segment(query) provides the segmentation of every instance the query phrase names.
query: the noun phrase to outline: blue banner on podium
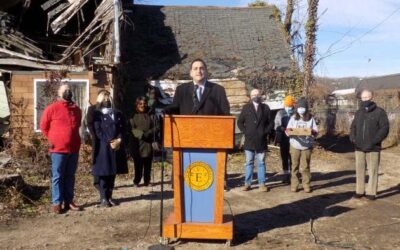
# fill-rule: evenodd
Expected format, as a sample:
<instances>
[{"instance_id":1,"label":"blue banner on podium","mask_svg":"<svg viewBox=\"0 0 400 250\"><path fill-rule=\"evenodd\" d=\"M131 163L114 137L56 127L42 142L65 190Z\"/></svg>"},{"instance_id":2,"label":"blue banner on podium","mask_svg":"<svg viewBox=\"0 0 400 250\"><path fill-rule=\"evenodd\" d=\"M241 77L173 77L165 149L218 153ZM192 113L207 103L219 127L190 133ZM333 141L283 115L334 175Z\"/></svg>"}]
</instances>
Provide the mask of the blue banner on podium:
<instances>
[{"instance_id":1,"label":"blue banner on podium","mask_svg":"<svg viewBox=\"0 0 400 250\"><path fill-rule=\"evenodd\" d=\"M216 157L216 151L211 150L193 149L188 150L182 150L182 160L184 183L183 195L184 197L184 222L214 222L215 196L215 188L216 166L217 162Z\"/></svg>"}]
</instances>

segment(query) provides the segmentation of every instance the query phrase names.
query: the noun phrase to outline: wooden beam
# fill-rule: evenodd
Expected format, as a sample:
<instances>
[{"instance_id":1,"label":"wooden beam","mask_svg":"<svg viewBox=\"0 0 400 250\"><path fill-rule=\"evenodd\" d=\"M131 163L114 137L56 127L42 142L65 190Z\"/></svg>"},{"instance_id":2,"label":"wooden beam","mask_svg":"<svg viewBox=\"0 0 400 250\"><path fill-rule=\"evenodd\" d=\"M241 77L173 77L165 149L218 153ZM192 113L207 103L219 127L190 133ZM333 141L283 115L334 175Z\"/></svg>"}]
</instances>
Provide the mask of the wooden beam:
<instances>
[{"instance_id":1,"label":"wooden beam","mask_svg":"<svg viewBox=\"0 0 400 250\"><path fill-rule=\"evenodd\" d=\"M83 5L87 3L88 0L78 0L80 1L75 1L59 16L51 23L51 27L55 35L56 34L68 23L68 22L83 6Z\"/></svg>"},{"instance_id":2,"label":"wooden beam","mask_svg":"<svg viewBox=\"0 0 400 250\"><path fill-rule=\"evenodd\" d=\"M5 58L0 58L0 65L6 65L19 66L33 68L37 69L52 70L66 70L73 72L81 72L85 70L85 68L81 66L67 65L63 64L65 65L49 64L36 62L23 59L13 58L9 58L3 59Z\"/></svg>"}]
</instances>

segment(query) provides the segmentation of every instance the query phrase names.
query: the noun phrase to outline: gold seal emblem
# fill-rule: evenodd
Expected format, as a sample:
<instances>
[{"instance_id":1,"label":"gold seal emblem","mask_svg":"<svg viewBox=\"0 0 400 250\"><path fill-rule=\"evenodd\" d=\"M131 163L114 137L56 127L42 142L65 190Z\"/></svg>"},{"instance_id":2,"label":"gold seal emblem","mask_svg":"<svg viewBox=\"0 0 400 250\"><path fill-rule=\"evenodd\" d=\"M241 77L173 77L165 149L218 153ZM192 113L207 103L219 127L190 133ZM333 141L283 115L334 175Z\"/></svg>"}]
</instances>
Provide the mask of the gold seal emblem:
<instances>
[{"instance_id":1,"label":"gold seal emblem","mask_svg":"<svg viewBox=\"0 0 400 250\"><path fill-rule=\"evenodd\" d=\"M185 172L184 179L186 184L192 189L198 191L203 191L207 189L212 185L213 179L213 172L211 167L207 164L203 162L197 161L198 162L194 162L189 165Z\"/></svg>"}]
</instances>

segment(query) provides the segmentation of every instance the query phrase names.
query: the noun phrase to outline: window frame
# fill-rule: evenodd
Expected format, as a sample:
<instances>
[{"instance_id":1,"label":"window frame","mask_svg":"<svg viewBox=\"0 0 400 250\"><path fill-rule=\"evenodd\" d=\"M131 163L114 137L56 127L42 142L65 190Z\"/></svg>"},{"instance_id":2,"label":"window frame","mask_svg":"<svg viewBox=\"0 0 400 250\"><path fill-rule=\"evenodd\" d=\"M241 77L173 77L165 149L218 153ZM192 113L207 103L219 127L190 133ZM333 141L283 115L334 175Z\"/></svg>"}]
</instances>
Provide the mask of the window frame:
<instances>
[{"instance_id":1,"label":"window frame","mask_svg":"<svg viewBox=\"0 0 400 250\"><path fill-rule=\"evenodd\" d=\"M34 117L33 115L34 123L34 131L37 132L41 132L37 119L38 114L37 105L38 98L37 97L37 90L38 84L43 83L44 83L49 80L48 79L40 78L35 78L34 81L34 104L33 102L34 108ZM86 109L87 111L88 106L90 93L89 92L89 79L70 79L66 78L61 80L61 83L67 83L82 82L86 85L85 88L86 93L83 102L83 107L78 107L82 110L82 114ZM83 114L82 117L84 117Z\"/></svg>"}]
</instances>

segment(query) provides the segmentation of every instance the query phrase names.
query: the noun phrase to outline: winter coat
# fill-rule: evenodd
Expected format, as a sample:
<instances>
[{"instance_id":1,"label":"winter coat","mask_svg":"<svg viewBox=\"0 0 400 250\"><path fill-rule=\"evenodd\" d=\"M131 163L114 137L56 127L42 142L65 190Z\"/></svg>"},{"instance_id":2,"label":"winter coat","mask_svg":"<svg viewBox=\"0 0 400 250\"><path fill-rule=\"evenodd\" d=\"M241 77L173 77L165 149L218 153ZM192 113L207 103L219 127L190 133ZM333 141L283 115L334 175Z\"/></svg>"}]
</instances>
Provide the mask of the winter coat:
<instances>
[{"instance_id":1,"label":"winter coat","mask_svg":"<svg viewBox=\"0 0 400 250\"><path fill-rule=\"evenodd\" d=\"M389 123L387 115L385 111L373 102L366 108L360 108L356 113L353 121L351 125L350 139L355 145L356 150L367 152L379 152L381 149L381 144L388 134L389 130Z\"/></svg>"},{"instance_id":2,"label":"winter coat","mask_svg":"<svg viewBox=\"0 0 400 250\"><path fill-rule=\"evenodd\" d=\"M74 103L70 103L60 100L49 105L44 111L41 118L40 124L40 128L42 132L47 138L51 146L48 152L61 153L79 153L81 141L79 134L79 128L81 124L81 111L79 107Z\"/></svg>"},{"instance_id":3,"label":"winter coat","mask_svg":"<svg viewBox=\"0 0 400 250\"><path fill-rule=\"evenodd\" d=\"M88 108L86 116L86 124L90 134L90 138L92 146L92 164L96 163L95 162L95 158L99 151L99 148L100 142L95 132L94 123L96 119L97 116L101 115L101 113L96 107L96 105L92 105Z\"/></svg>"},{"instance_id":4,"label":"winter coat","mask_svg":"<svg viewBox=\"0 0 400 250\"><path fill-rule=\"evenodd\" d=\"M100 113L95 116L94 127L96 136L99 140L98 151L95 155L95 160L92 171L93 175L98 176L105 176L119 174L126 174L128 172L125 143L126 143L126 138L125 134L126 130L126 119L120 111L113 110L114 120L111 115ZM118 138L122 139L119 150L113 150L110 145L110 141Z\"/></svg>"},{"instance_id":5,"label":"winter coat","mask_svg":"<svg viewBox=\"0 0 400 250\"><path fill-rule=\"evenodd\" d=\"M253 102L251 102L245 105L244 105L237 122L238 127L244 135L245 139L243 147L244 150L248 150L261 151L267 149L267 137L271 130L274 124L270 114L270 109L268 105L260 103L256 112Z\"/></svg>"},{"instance_id":6,"label":"winter coat","mask_svg":"<svg viewBox=\"0 0 400 250\"><path fill-rule=\"evenodd\" d=\"M133 136L131 151L132 157L136 157L139 156L144 158L152 156L153 149L152 148L152 143L156 141L156 134L159 128L154 121L154 116L147 113L136 113L130 120L131 132Z\"/></svg>"},{"instance_id":7,"label":"winter coat","mask_svg":"<svg viewBox=\"0 0 400 250\"><path fill-rule=\"evenodd\" d=\"M274 122L275 123L276 139L275 143L280 143L284 142L287 143L289 142L289 138L284 131L285 131L291 116L291 115L287 113L285 109L282 109L277 112Z\"/></svg>"}]
</instances>

